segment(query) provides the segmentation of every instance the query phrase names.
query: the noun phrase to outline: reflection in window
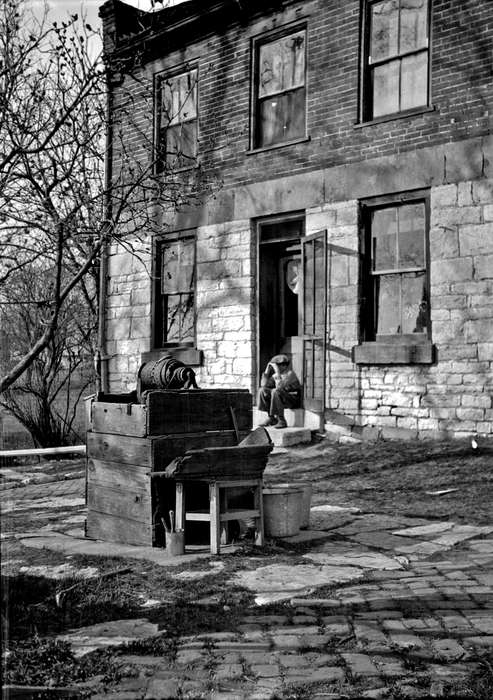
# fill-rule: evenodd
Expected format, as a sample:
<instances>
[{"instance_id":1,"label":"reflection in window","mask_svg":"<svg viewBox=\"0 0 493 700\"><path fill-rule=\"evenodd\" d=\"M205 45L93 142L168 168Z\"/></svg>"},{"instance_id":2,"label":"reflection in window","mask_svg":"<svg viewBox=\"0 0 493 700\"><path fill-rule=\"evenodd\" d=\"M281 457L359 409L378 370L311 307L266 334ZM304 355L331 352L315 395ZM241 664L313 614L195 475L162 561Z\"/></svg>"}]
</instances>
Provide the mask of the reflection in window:
<instances>
[{"instance_id":1,"label":"reflection in window","mask_svg":"<svg viewBox=\"0 0 493 700\"><path fill-rule=\"evenodd\" d=\"M197 69L172 77L160 78L158 85L158 118L157 141L157 170L161 171L167 166L180 168L194 165L197 152L197 119L198 115L197 104L198 93L197 76Z\"/></svg>"},{"instance_id":2,"label":"reflection in window","mask_svg":"<svg viewBox=\"0 0 493 700\"><path fill-rule=\"evenodd\" d=\"M255 122L254 147L261 147L305 136L305 101L306 97L305 84L305 31L302 30L266 43L258 44L256 52L255 79Z\"/></svg>"},{"instance_id":3,"label":"reflection in window","mask_svg":"<svg viewBox=\"0 0 493 700\"><path fill-rule=\"evenodd\" d=\"M367 339L373 339L383 336L400 336L412 334L427 334L429 323L429 304L427 266L427 222L425 201L421 200L399 204L389 204L375 208L368 208L366 217L367 225L366 236L367 240L366 279L363 284L367 288L366 333Z\"/></svg>"},{"instance_id":4,"label":"reflection in window","mask_svg":"<svg viewBox=\"0 0 493 700\"><path fill-rule=\"evenodd\" d=\"M410 109L428 105L428 65L429 57L428 44L428 0L367 0L366 23L366 45L364 64L365 77L364 118L369 119Z\"/></svg>"}]
</instances>

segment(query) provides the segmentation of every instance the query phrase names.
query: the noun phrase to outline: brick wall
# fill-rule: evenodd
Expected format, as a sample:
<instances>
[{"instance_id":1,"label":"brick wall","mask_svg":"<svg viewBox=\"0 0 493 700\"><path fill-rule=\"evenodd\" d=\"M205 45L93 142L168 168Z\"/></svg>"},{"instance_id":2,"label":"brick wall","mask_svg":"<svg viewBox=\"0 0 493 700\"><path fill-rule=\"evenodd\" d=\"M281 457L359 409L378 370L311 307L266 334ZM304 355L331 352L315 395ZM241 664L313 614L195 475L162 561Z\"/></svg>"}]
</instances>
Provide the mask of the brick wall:
<instances>
[{"instance_id":1,"label":"brick wall","mask_svg":"<svg viewBox=\"0 0 493 700\"><path fill-rule=\"evenodd\" d=\"M234 21L220 34L209 33L204 37L189 36L188 45L135 69L133 80L127 80L115 92L117 103L125 100L118 93L128 93L134 101L132 118L143 126L125 134L127 138L137 140L151 128L149 116L150 104L144 104L139 86L151 85L153 73L194 61L199 67L199 92L200 156L206 169L220 169L222 178L230 185L245 184L291 174L399 153L425 146L487 134L491 127L491 104L493 93L493 60L490 41L493 28L493 3L489 0L465 0L459 4L444 0L435 0L433 7L431 54L432 76L432 104L436 109L419 115L358 127L360 19L360 4L358 0L312 1L291 3L282 11L252 20L246 25ZM308 72L307 131L311 141L287 147L249 154L251 38L273 28L298 20L307 22L308 54Z\"/></svg>"}]
</instances>

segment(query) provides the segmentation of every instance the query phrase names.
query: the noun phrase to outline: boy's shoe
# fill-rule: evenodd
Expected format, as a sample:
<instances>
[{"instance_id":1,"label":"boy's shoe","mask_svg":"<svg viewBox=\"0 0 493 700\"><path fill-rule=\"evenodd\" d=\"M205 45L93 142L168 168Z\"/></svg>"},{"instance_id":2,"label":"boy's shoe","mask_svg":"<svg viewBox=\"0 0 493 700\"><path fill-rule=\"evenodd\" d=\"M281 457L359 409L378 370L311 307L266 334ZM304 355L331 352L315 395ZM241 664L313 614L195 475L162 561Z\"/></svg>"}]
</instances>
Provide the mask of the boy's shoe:
<instances>
[{"instance_id":1,"label":"boy's shoe","mask_svg":"<svg viewBox=\"0 0 493 700\"><path fill-rule=\"evenodd\" d=\"M267 419L261 423L260 424L261 427L264 427L275 426L276 422L276 418L273 416L269 416L268 419Z\"/></svg>"},{"instance_id":2,"label":"boy's shoe","mask_svg":"<svg viewBox=\"0 0 493 700\"><path fill-rule=\"evenodd\" d=\"M277 429L282 429L287 427L287 424L285 420L283 419L279 419L275 425L273 427Z\"/></svg>"}]
</instances>

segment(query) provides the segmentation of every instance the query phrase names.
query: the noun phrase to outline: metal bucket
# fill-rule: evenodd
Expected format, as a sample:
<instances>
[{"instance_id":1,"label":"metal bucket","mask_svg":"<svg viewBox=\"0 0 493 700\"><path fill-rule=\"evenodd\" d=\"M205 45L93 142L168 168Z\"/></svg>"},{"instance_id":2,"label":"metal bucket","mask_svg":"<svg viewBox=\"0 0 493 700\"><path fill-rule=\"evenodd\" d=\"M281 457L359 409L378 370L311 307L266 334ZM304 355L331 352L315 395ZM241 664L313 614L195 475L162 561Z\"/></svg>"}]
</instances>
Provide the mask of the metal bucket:
<instances>
[{"instance_id":1,"label":"metal bucket","mask_svg":"<svg viewBox=\"0 0 493 700\"><path fill-rule=\"evenodd\" d=\"M168 555L172 557L183 555L185 552L185 532L182 530L174 532L166 532L166 544L165 548Z\"/></svg>"},{"instance_id":2,"label":"metal bucket","mask_svg":"<svg viewBox=\"0 0 493 700\"><path fill-rule=\"evenodd\" d=\"M263 488L263 495L264 529L266 537L285 537L295 535L299 533L301 522L303 494L303 489L293 484L288 485L284 484Z\"/></svg>"},{"instance_id":3,"label":"metal bucket","mask_svg":"<svg viewBox=\"0 0 493 700\"><path fill-rule=\"evenodd\" d=\"M297 482L276 484L276 487L302 488L303 494L301 508L300 529L305 529L309 528L310 520L312 486L311 482L305 481Z\"/></svg>"}]
</instances>

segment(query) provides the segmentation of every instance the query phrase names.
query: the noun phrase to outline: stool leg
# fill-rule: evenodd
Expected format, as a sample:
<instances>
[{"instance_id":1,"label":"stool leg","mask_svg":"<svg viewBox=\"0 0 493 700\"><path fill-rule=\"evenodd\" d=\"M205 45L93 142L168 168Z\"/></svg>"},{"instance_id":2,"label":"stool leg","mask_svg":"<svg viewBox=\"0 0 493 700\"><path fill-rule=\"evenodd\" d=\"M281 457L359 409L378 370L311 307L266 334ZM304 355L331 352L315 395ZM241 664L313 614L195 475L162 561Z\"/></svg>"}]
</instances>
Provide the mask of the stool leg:
<instances>
[{"instance_id":1,"label":"stool leg","mask_svg":"<svg viewBox=\"0 0 493 700\"><path fill-rule=\"evenodd\" d=\"M176 482L175 499L175 508L176 530L185 530L185 515L184 492L184 484L181 482Z\"/></svg>"},{"instance_id":2,"label":"stool leg","mask_svg":"<svg viewBox=\"0 0 493 700\"><path fill-rule=\"evenodd\" d=\"M220 512L219 489L218 483L214 482L209 485L210 515L210 550L212 554L219 554L220 550Z\"/></svg>"},{"instance_id":3,"label":"stool leg","mask_svg":"<svg viewBox=\"0 0 493 700\"><path fill-rule=\"evenodd\" d=\"M263 509L262 480L259 480L255 488L254 495L254 508L259 511L259 517L257 518L256 537L255 544L261 547L264 543L264 526Z\"/></svg>"}]
</instances>

